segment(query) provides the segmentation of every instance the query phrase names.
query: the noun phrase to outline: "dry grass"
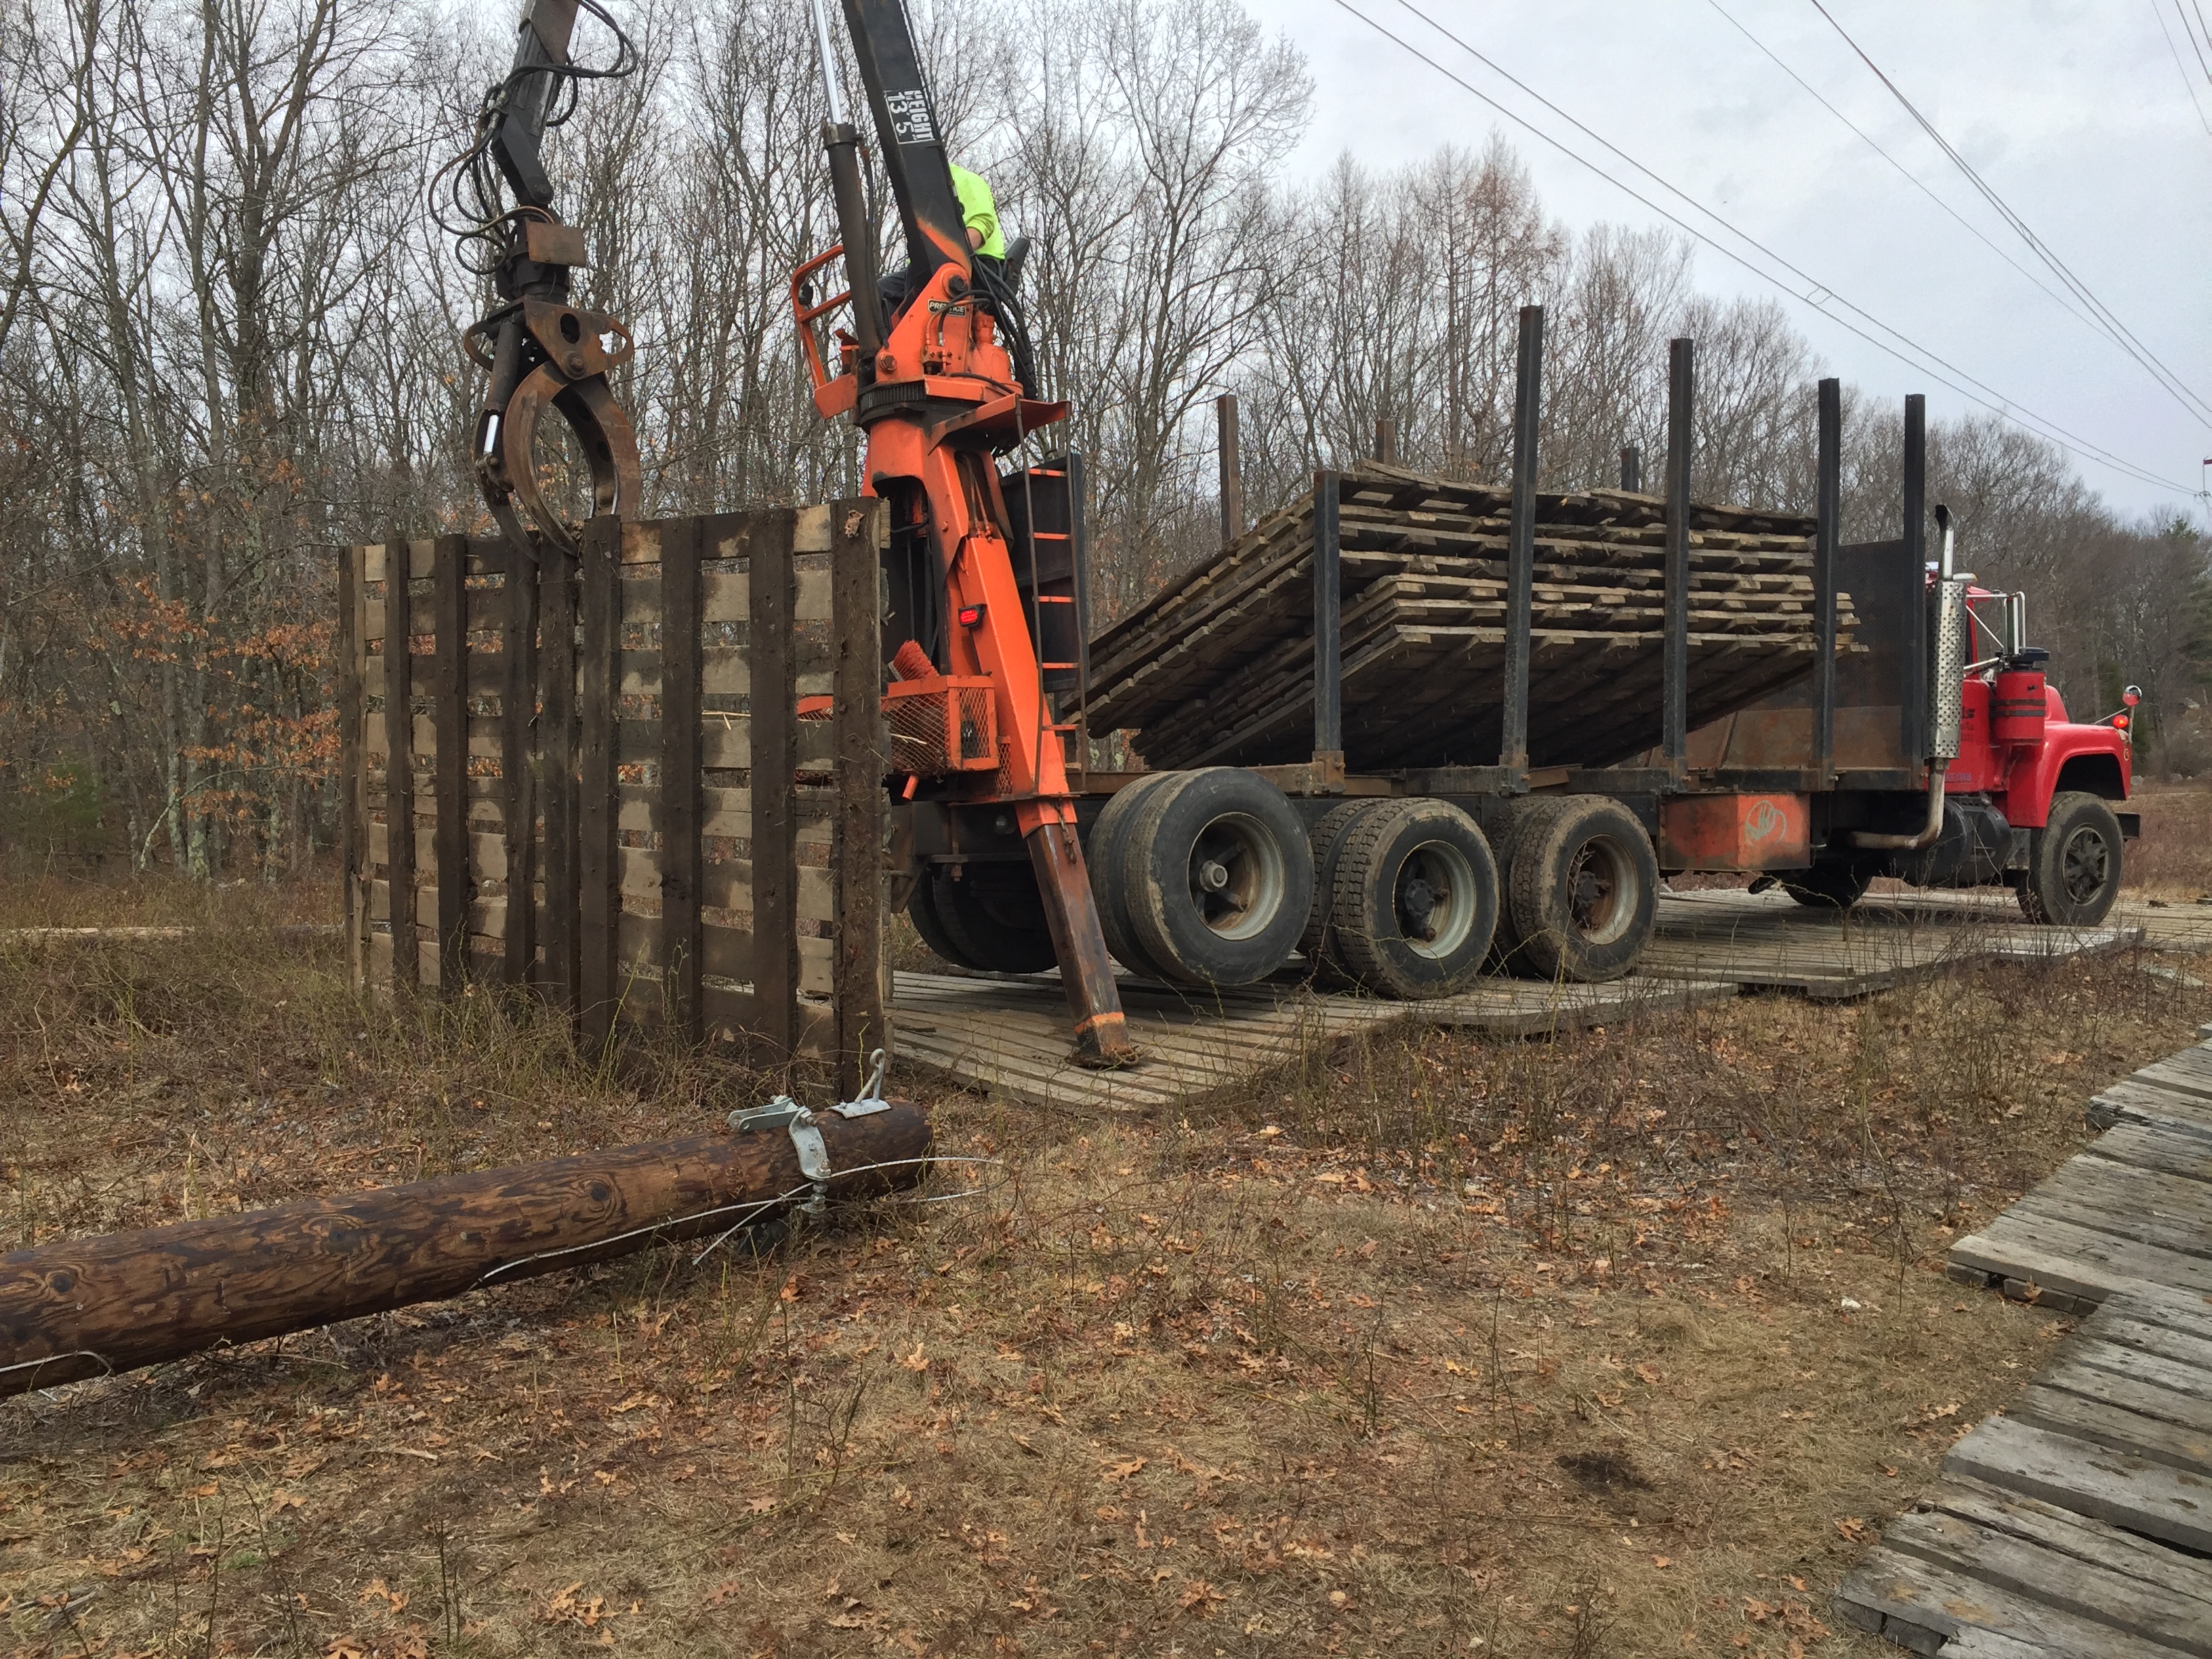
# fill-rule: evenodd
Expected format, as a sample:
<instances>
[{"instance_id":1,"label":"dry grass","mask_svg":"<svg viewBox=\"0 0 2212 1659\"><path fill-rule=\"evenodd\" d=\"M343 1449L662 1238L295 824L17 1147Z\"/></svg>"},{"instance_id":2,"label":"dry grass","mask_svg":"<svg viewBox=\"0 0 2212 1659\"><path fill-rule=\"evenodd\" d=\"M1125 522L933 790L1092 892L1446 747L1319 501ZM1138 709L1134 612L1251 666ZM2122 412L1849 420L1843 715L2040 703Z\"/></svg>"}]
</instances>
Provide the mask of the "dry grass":
<instances>
[{"instance_id":1,"label":"dry grass","mask_svg":"<svg viewBox=\"0 0 2212 1659\"><path fill-rule=\"evenodd\" d=\"M0 1632L23 1654L780 1654L1848 1653L1884 1651L1827 1620L1826 1594L1960 1431L2027 1380L2063 1322L1943 1280L1942 1250L2081 1142L2081 1101L2099 1085L2186 1042L2212 998L2152 979L2127 957L1977 972L1839 1008L1773 997L1540 1043L1425 1033L1337 1051L1171 1122L1069 1121L953 1093L935 1099L942 1144L993 1164L947 1171L977 1196L880 1209L705 1261L669 1252L0 1406ZM0 1068L9 1244L666 1133L764 1082L647 1049L600 1072L575 1066L555 1030L511 1028L477 1006L394 1019L350 1005L331 952L273 946L281 902L251 896L198 941L0 954ZM64 894L15 902L58 915Z\"/></svg>"},{"instance_id":2,"label":"dry grass","mask_svg":"<svg viewBox=\"0 0 2212 1659\"><path fill-rule=\"evenodd\" d=\"M2136 796L2130 805L2142 814L2142 837L2129 848L2128 893L2175 900L2193 900L2212 896L2212 781L2161 783L2139 780Z\"/></svg>"}]
</instances>

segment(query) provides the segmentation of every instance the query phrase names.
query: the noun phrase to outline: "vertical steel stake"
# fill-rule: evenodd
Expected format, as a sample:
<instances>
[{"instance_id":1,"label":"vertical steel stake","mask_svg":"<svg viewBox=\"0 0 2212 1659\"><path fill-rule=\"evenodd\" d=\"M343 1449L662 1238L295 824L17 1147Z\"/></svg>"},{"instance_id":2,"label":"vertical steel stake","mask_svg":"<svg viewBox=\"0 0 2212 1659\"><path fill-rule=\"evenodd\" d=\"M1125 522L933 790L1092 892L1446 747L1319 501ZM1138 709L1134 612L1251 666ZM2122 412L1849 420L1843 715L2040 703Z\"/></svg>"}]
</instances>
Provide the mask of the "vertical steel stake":
<instances>
[{"instance_id":1,"label":"vertical steel stake","mask_svg":"<svg viewBox=\"0 0 2212 1659\"><path fill-rule=\"evenodd\" d=\"M1218 439L1219 495L1222 544L1226 546L1243 533L1244 516L1239 447L1238 406L1235 393L1224 393L1216 399Z\"/></svg>"},{"instance_id":2,"label":"vertical steel stake","mask_svg":"<svg viewBox=\"0 0 2212 1659\"><path fill-rule=\"evenodd\" d=\"M1342 765L1340 581L1339 510L1340 475L1323 470L1316 474L1314 514L1314 642L1315 648L1314 763L1317 769Z\"/></svg>"},{"instance_id":3,"label":"vertical steel stake","mask_svg":"<svg viewBox=\"0 0 2212 1659\"><path fill-rule=\"evenodd\" d=\"M1834 756L1834 719L1837 695L1836 661L1838 563L1840 527L1840 460L1841 422L1839 380L1830 377L1819 382L1816 527L1814 574L1816 632L1814 768L1822 787L1832 780Z\"/></svg>"},{"instance_id":4,"label":"vertical steel stake","mask_svg":"<svg viewBox=\"0 0 2212 1659\"><path fill-rule=\"evenodd\" d=\"M1525 774L1528 766L1528 730L1535 499L1538 476L1543 340L1543 310L1529 305L1520 310L1509 544L1507 638L1504 676L1500 767L1515 775Z\"/></svg>"},{"instance_id":5,"label":"vertical steel stake","mask_svg":"<svg viewBox=\"0 0 2212 1659\"><path fill-rule=\"evenodd\" d=\"M1663 702L1662 755L1668 768L1679 777L1686 770L1686 736L1689 614L1691 475L1693 453L1694 384L1694 341L1682 337L1670 342L1668 429L1667 471L1665 628L1662 652Z\"/></svg>"}]
</instances>

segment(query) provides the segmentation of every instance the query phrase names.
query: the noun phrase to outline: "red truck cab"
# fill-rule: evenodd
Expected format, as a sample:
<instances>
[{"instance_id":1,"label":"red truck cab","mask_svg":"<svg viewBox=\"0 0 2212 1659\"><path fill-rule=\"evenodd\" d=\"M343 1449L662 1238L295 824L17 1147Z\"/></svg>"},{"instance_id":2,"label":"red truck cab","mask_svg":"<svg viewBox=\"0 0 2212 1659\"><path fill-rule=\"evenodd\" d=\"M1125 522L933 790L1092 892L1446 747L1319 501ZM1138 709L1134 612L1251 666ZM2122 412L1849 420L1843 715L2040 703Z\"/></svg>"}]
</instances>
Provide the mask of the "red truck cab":
<instances>
[{"instance_id":1,"label":"red truck cab","mask_svg":"<svg viewBox=\"0 0 2212 1659\"><path fill-rule=\"evenodd\" d=\"M2045 681L2039 653L2026 650L2014 658L1971 665L1962 680L1959 753L1948 768L1948 787L1953 795L1984 793L2012 828L2038 830L2046 827L2053 799L2062 793L2082 793L2112 802L2125 801L2131 793L2132 757L2125 712L2090 724L2071 721L2060 692ZM2007 596L1976 587L1966 596L1977 639L1999 631L1989 624L1987 613L2007 605Z\"/></svg>"}]
</instances>

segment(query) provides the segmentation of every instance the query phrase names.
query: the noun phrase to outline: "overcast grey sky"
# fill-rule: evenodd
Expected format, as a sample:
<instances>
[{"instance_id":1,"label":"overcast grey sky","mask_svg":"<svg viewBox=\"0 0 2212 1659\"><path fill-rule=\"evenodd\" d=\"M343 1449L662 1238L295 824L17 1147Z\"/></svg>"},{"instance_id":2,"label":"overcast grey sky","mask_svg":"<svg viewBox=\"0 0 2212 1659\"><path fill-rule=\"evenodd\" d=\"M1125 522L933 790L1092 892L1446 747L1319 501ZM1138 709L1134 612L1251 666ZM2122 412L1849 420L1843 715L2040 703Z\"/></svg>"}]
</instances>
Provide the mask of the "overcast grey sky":
<instances>
[{"instance_id":1,"label":"overcast grey sky","mask_svg":"<svg viewBox=\"0 0 2212 1659\"><path fill-rule=\"evenodd\" d=\"M2088 459L2082 476L2123 512L2191 504L2212 432L2119 347L2069 312L1930 200L1729 21L1731 17L2001 249L2055 291L2065 291L1808 0L1410 0L1431 20L1831 290L2020 405L2170 483L2148 483ZM2212 16L2212 0L1952 3L1948 0L1827 0L1837 21L2061 260L2192 393L2212 401L2212 87L2176 10ZM1316 82L1316 118L1298 165L1317 173L1343 150L1378 166L1419 159L1448 141L1478 147L1497 126L1530 166L1548 211L1571 225L1662 222L1652 210L1497 112L1330 0L1249 0L1257 12L1305 50ZM1400 0L1348 0L1368 17L1704 230L1721 232L1478 63ZM1899 362L1808 304L1784 303L1834 373L1884 398L1923 390L1937 415L1973 406L1926 371ZM1778 293L1710 247L1698 249L1697 279L1709 291Z\"/></svg>"}]
</instances>

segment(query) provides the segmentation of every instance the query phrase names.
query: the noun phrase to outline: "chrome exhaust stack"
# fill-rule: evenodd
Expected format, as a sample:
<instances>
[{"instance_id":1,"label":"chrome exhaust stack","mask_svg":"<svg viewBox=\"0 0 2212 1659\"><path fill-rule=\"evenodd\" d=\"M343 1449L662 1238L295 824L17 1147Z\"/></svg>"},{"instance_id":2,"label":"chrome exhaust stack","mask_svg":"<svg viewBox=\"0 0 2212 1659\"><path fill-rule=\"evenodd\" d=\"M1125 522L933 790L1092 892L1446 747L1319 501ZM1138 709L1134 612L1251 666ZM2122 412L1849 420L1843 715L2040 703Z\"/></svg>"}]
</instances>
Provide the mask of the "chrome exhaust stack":
<instances>
[{"instance_id":1,"label":"chrome exhaust stack","mask_svg":"<svg viewBox=\"0 0 2212 1659\"><path fill-rule=\"evenodd\" d=\"M1966 595L1972 577L1955 572L1954 529L1947 506L1939 505L1934 509L1941 537L1936 581L1929 592L1930 658L1928 696L1929 769L1928 813L1922 829L1913 835L1854 831L1850 841L1856 848L1876 850L1923 850L1941 836L1945 814L1945 771L1959 753L1962 714L1962 682L1967 659L1969 620Z\"/></svg>"}]
</instances>

